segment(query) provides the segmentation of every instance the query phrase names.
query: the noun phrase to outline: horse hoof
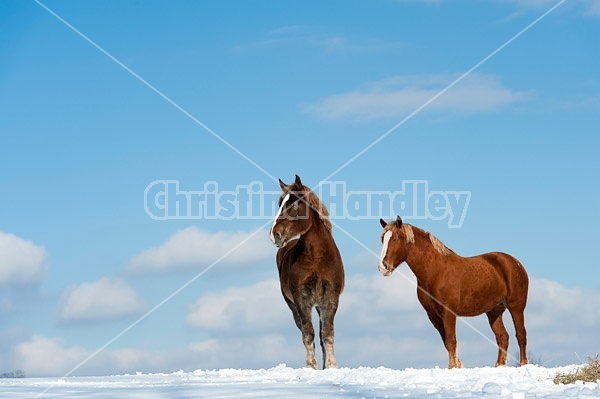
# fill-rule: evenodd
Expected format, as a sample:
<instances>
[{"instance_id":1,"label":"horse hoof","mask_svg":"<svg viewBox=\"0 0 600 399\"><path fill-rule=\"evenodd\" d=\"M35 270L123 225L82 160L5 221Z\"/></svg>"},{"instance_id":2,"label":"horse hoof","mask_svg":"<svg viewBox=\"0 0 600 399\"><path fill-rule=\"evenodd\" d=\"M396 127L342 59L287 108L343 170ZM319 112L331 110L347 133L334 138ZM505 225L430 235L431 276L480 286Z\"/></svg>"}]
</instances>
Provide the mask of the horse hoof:
<instances>
[{"instance_id":1,"label":"horse hoof","mask_svg":"<svg viewBox=\"0 0 600 399\"><path fill-rule=\"evenodd\" d=\"M336 369L337 367L337 362L328 362L325 367L327 369Z\"/></svg>"},{"instance_id":2,"label":"horse hoof","mask_svg":"<svg viewBox=\"0 0 600 399\"><path fill-rule=\"evenodd\" d=\"M308 361L305 367L308 368L316 370L317 368L316 363L308 363Z\"/></svg>"}]
</instances>

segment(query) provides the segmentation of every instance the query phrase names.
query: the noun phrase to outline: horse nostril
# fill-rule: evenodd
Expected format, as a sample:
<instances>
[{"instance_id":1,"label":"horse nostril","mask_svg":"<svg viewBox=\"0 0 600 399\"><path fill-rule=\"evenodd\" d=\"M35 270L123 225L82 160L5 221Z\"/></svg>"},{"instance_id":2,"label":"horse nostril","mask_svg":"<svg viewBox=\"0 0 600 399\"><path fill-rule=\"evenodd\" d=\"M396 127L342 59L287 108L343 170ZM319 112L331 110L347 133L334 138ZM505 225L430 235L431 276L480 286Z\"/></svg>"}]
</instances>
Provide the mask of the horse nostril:
<instances>
[{"instance_id":1,"label":"horse nostril","mask_svg":"<svg viewBox=\"0 0 600 399\"><path fill-rule=\"evenodd\" d=\"M275 235L276 240L279 241L281 240L281 234L278 232L276 232Z\"/></svg>"}]
</instances>

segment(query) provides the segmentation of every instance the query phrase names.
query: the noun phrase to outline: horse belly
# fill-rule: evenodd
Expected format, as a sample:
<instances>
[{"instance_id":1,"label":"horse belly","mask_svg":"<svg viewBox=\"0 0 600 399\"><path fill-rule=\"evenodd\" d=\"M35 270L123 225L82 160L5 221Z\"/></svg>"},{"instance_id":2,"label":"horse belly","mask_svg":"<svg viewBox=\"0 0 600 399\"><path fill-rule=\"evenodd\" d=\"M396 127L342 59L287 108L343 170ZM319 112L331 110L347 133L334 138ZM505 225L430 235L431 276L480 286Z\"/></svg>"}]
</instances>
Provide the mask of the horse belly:
<instances>
[{"instance_id":1,"label":"horse belly","mask_svg":"<svg viewBox=\"0 0 600 399\"><path fill-rule=\"evenodd\" d=\"M484 278L474 279L470 281L465 281L461 286L460 303L455 312L461 316L476 316L491 310L504 301L506 297L507 292L505 283L496 277L491 275Z\"/></svg>"}]
</instances>

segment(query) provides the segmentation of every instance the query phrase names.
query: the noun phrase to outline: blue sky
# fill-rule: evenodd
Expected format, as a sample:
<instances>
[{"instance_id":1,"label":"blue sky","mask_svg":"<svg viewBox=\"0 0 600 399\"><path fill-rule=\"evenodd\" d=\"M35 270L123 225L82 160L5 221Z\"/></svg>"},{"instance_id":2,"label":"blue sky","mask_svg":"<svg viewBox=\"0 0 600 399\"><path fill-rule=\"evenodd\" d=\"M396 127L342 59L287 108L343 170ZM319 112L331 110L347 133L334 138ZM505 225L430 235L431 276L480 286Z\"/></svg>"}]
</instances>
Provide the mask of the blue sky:
<instances>
[{"instance_id":1,"label":"blue sky","mask_svg":"<svg viewBox=\"0 0 600 399\"><path fill-rule=\"evenodd\" d=\"M33 1L9 0L0 3L0 180L0 321L0 372L20 368L30 375L62 375L200 272L228 248L244 239L269 220L152 220L144 210L144 190L154 180L177 180L184 190L200 190L211 180L227 191L258 180L269 191L279 190L277 183ZM342 1L300 3L276 2L44 1L45 5L271 175L290 183L296 174L313 187L557 3L552 1L388 1L366 3ZM566 364L599 351L590 338L600 333L600 313L588 304L600 295L597 243L600 103L600 8L595 1L568 0L409 120L328 180L342 181L353 191L398 191L406 180L427 180L431 191L470 191L471 199L461 228L449 228L447 220L415 220L413 224L432 231L450 247L465 256L498 249L516 255L532 275L530 349L551 363ZM269 243L267 227L237 251L201 276L75 373L88 374L221 367L267 367L280 362L301 367L304 355L300 339L276 286L275 247ZM414 297L414 291L400 276L384 281L366 248L379 253L379 218L358 221L341 218L334 229L349 279L337 333L339 365L445 366L445 351ZM461 346L465 365L492 364L495 349L467 328ZM362 315L363 298L384 303L387 294L406 302L397 308L367 309L359 323L350 323L352 311ZM427 358L409 351L429 347ZM386 322L373 337L373 323Z\"/></svg>"}]
</instances>

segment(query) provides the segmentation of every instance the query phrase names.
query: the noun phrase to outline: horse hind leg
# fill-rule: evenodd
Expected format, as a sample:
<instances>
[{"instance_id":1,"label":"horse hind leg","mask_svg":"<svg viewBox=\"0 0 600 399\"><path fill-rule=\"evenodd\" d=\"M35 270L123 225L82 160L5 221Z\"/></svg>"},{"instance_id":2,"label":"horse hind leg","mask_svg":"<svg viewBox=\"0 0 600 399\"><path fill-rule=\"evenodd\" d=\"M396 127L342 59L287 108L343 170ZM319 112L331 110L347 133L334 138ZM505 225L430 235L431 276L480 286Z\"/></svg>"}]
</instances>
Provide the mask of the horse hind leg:
<instances>
[{"instance_id":1,"label":"horse hind leg","mask_svg":"<svg viewBox=\"0 0 600 399\"><path fill-rule=\"evenodd\" d=\"M338 304L337 301L328 301L328 302L317 307L320 320L320 341L323 353L323 369L337 368L337 362L334 353L334 319Z\"/></svg>"},{"instance_id":2,"label":"horse hind leg","mask_svg":"<svg viewBox=\"0 0 600 399\"><path fill-rule=\"evenodd\" d=\"M526 353L527 337L524 319L524 307L512 308L511 309L510 304L508 308L511 315L515 327L516 335L519 347L520 356L520 360L519 362L521 366L528 364L527 351Z\"/></svg>"},{"instance_id":3,"label":"horse hind leg","mask_svg":"<svg viewBox=\"0 0 600 399\"><path fill-rule=\"evenodd\" d=\"M509 338L508 333L503 323L502 316L506 309L504 304L500 304L490 311L486 313L491 328L495 335L498 348L498 354L497 361L495 366L506 366L507 363L508 353L507 354Z\"/></svg>"},{"instance_id":4,"label":"horse hind leg","mask_svg":"<svg viewBox=\"0 0 600 399\"><path fill-rule=\"evenodd\" d=\"M296 325L299 330L302 331L302 326L301 319L296 306L294 303L283 294L284 299L291 311Z\"/></svg>"},{"instance_id":5,"label":"horse hind leg","mask_svg":"<svg viewBox=\"0 0 600 399\"><path fill-rule=\"evenodd\" d=\"M306 350L306 367L314 369L318 368L315 356L314 335L314 329L312 323L312 306L302 302L295 300L296 307L299 318L299 325L302 335L302 340Z\"/></svg>"},{"instance_id":6,"label":"horse hind leg","mask_svg":"<svg viewBox=\"0 0 600 399\"><path fill-rule=\"evenodd\" d=\"M319 318L319 330L320 346L322 350L323 368L326 368L326 361L327 355L323 339L323 322L321 316L321 312L319 306L316 306L316 310L318 314Z\"/></svg>"}]
</instances>

